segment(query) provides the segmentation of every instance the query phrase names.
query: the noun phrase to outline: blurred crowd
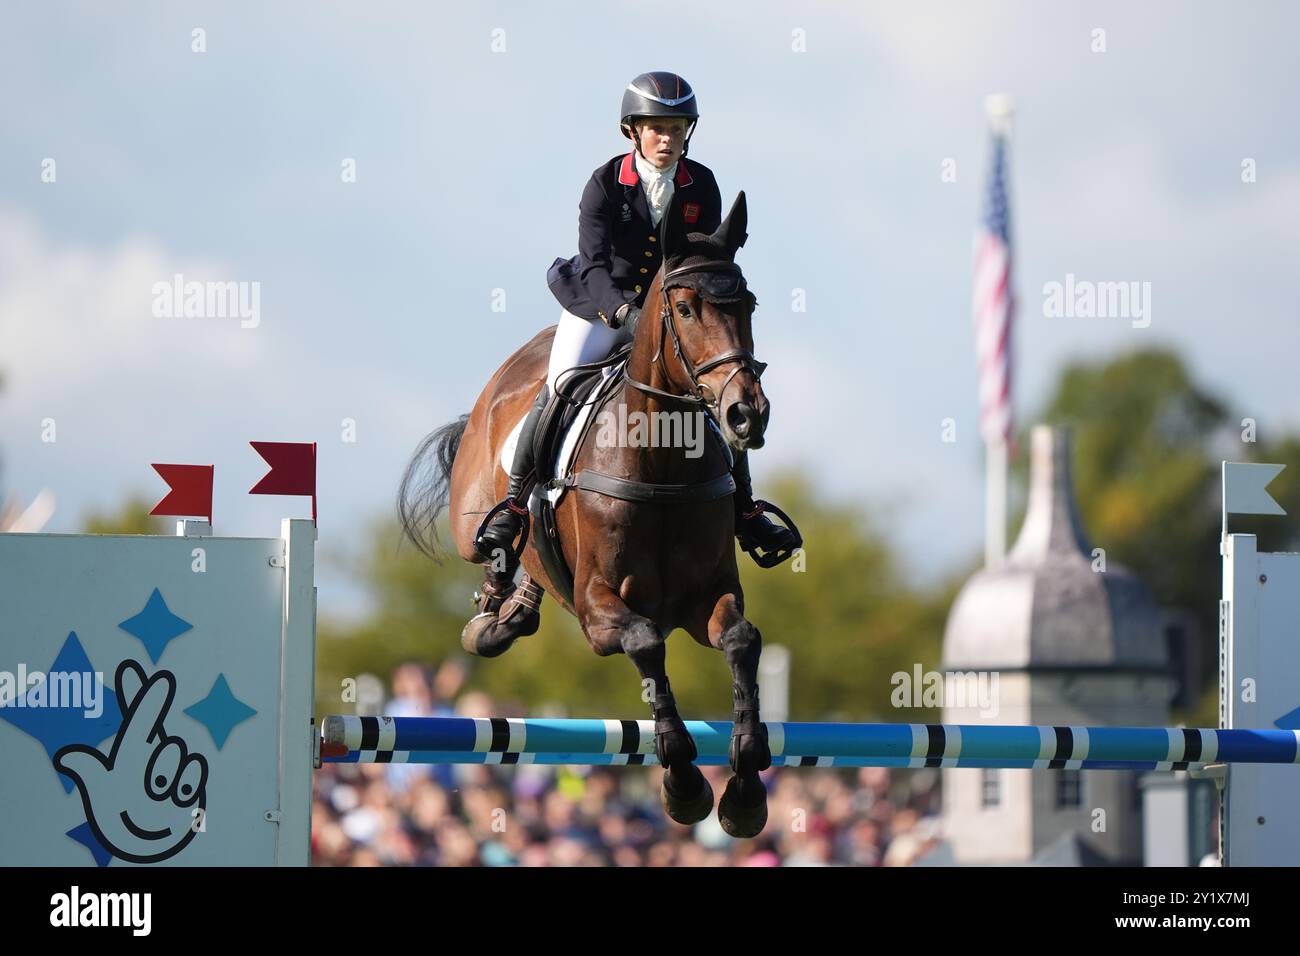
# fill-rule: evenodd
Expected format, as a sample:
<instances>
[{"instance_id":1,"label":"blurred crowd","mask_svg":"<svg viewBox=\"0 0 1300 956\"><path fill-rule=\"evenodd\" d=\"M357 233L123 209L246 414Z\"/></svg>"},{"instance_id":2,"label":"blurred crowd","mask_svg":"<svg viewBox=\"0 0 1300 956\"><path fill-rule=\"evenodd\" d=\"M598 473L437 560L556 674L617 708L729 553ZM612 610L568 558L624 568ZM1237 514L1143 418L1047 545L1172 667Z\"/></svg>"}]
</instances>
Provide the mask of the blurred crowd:
<instances>
[{"instance_id":1,"label":"blurred crowd","mask_svg":"<svg viewBox=\"0 0 1300 956\"><path fill-rule=\"evenodd\" d=\"M314 775L312 859L319 866L909 866L938 844L939 774L935 771L892 771L885 768L770 770L763 775L768 788L769 821L759 838L735 841L723 832L714 813L692 828L668 820L660 805L660 768L378 764L328 764ZM383 711L394 716L509 716L486 694L462 692L465 674L461 665L451 661L434 672L420 664L402 664L393 676L393 700ZM731 772L725 767L702 767L718 796Z\"/></svg>"}]
</instances>

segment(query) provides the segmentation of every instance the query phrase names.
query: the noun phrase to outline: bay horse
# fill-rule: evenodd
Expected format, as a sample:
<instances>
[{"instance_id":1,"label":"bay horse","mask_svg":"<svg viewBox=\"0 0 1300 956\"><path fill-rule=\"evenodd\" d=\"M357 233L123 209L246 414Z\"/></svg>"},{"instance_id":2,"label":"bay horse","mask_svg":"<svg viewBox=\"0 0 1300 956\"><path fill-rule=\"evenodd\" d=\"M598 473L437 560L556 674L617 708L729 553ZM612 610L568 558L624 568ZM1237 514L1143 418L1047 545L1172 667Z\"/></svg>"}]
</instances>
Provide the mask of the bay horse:
<instances>
[{"instance_id":1,"label":"bay horse","mask_svg":"<svg viewBox=\"0 0 1300 956\"><path fill-rule=\"evenodd\" d=\"M761 723L757 677L762 635L746 617L737 566L728 454L717 434L735 451L762 447L770 409L759 380L765 365L754 358L751 319L756 302L733 258L746 239L747 207L742 191L715 232L687 234L675 196L660 225L663 262L647 293L622 377L601 405L624 404L628 416L684 409L714 418L703 452L692 458L680 447L637 447L631 442L595 442L589 429L575 455L572 470L601 478L600 490L572 486L559 501L555 515L562 551L574 580L572 604L558 596L535 549L536 533L519 554L525 574L517 589L487 572L479 611L461 637L466 650L486 656L502 653L519 637L536 632L543 588L576 617L590 646L598 655L627 654L652 697L656 754L665 771L660 797L669 816L682 825L698 822L713 810L713 790L694 762L698 751L677 710L665 665L665 636L680 627L701 644L722 651L733 675L734 728L729 750L730 778L718 806L719 821L732 837L753 837L767 820L766 788L758 774L772 765L766 726ZM498 463L503 444L530 406L546 374L553 326L520 348L493 374L470 414L428 435L408 466L398 498L403 528L414 543L432 557L436 516L447 505L456 550L469 563L485 562L473 544L485 513L504 497L508 475Z\"/></svg>"}]
</instances>

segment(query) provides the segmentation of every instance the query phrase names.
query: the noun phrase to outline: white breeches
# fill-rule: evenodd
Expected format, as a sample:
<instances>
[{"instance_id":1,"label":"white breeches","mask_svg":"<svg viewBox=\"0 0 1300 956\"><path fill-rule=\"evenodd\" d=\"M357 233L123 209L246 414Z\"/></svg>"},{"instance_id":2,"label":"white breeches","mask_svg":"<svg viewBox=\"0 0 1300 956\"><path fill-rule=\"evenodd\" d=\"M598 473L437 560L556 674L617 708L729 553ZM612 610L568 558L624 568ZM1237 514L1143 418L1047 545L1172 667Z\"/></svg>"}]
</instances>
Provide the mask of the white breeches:
<instances>
[{"instance_id":1,"label":"white breeches","mask_svg":"<svg viewBox=\"0 0 1300 956\"><path fill-rule=\"evenodd\" d=\"M586 320L562 309L549 358L547 384L554 393L556 378L570 367L604 359L619 346L630 340L626 328L612 329L599 319Z\"/></svg>"}]
</instances>

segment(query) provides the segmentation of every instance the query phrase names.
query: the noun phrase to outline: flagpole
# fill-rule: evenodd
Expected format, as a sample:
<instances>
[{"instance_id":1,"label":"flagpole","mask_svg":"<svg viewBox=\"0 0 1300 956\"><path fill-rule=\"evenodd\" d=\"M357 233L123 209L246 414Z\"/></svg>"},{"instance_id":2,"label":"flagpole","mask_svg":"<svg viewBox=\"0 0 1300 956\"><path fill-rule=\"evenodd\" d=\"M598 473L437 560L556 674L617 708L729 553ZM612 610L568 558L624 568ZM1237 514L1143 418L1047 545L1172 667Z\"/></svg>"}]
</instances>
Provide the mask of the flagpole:
<instances>
[{"instance_id":1,"label":"flagpole","mask_svg":"<svg viewBox=\"0 0 1300 956\"><path fill-rule=\"evenodd\" d=\"M1006 549L1007 457L1007 445L1005 441L998 441L986 445L986 535L985 568L994 568L1001 564L1005 557Z\"/></svg>"},{"instance_id":2,"label":"flagpole","mask_svg":"<svg viewBox=\"0 0 1300 956\"><path fill-rule=\"evenodd\" d=\"M995 568L1003 562L1006 554L1008 449L1006 437L997 437L992 440L986 439L986 525L985 568ZM985 104L991 131L1009 141L1014 107L1010 96L999 94L986 97ZM1009 354L1006 360L1009 366L1012 358Z\"/></svg>"}]
</instances>

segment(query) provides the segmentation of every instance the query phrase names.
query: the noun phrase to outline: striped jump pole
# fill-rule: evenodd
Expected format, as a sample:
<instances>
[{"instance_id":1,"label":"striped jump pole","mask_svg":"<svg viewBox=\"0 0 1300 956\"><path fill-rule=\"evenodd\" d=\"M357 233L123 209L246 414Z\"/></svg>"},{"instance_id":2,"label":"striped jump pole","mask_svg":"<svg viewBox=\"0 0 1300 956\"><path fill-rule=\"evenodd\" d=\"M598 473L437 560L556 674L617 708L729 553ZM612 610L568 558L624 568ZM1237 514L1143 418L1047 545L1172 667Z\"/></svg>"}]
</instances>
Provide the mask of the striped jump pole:
<instances>
[{"instance_id":1,"label":"striped jump pole","mask_svg":"<svg viewBox=\"0 0 1300 956\"><path fill-rule=\"evenodd\" d=\"M1300 730L1001 726L984 725L811 723L767 723L774 765L829 767L881 766L902 768L959 767L1026 769L1093 769L1176 770L1216 763L1290 764L1300 763ZM428 718L328 716L322 725L321 762L624 765L656 765L653 720L434 717ZM701 765L726 765L732 725L728 722L685 721L696 743Z\"/></svg>"}]
</instances>

